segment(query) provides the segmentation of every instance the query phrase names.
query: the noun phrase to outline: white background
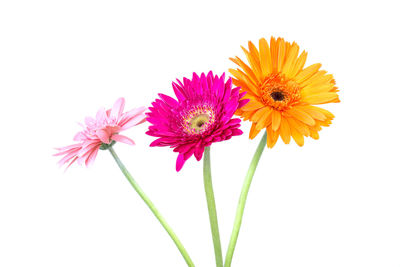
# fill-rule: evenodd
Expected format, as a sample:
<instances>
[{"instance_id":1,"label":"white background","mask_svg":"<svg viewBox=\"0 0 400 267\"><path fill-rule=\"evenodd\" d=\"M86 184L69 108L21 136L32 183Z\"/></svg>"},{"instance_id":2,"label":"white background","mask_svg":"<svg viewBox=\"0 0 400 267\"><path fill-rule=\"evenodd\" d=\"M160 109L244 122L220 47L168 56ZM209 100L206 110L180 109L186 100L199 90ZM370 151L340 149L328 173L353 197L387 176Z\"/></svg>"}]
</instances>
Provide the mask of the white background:
<instances>
[{"instance_id":1,"label":"white background","mask_svg":"<svg viewBox=\"0 0 400 267\"><path fill-rule=\"evenodd\" d=\"M309 267L400 267L400 239L399 102L399 9L394 1L180 1L6 1L0 1L0 110L1 114L0 223L0 267L127 266L186 266L171 240L127 182L107 152L101 152L91 169L74 165L65 173L57 166L53 148L71 144L74 133L80 129L76 123L88 115L94 115L100 106L110 107L118 97L125 96L128 108L148 106L160 91L172 95L171 80L212 69L220 74L235 65L227 59L236 55L245 58L239 47L262 37L279 36L297 43L310 54L306 65L319 62L334 76L340 89L341 104L326 105L336 116L332 126L322 130L320 140L307 139L303 148L279 142L274 148L265 151L253 182L232 266ZM138 143L135 147L119 144L114 147L124 162L173 227L198 266L214 266L214 258L202 180L202 164L191 158L180 173L174 172L176 155L169 148L148 148L152 138L144 134L149 124L144 124L125 133ZM213 177L224 253L227 247L241 185L252 155L261 136L252 141L248 141L249 123L242 123L245 135L212 146Z\"/></svg>"}]
</instances>

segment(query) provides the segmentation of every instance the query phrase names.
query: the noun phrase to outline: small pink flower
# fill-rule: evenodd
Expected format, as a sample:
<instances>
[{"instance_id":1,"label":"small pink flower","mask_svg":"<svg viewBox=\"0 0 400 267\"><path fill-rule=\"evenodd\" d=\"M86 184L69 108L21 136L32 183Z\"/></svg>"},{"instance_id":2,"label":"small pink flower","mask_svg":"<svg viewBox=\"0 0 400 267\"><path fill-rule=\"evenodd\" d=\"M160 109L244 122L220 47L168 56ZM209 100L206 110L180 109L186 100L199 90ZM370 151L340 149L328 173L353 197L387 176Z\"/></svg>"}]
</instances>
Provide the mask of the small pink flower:
<instances>
[{"instance_id":1,"label":"small pink flower","mask_svg":"<svg viewBox=\"0 0 400 267\"><path fill-rule=\"evenodd\" d=\"M67 168L76 161L80 164L84 163L87 166L93 163L97 155L99 149L106 149L111 146L116 142L121 142L131 145L135 144L133 140L123 135L118 134L121 132L146 121L145 107L136 108L124 113L124 108L125 102L124 98L119 98L115 103L112 109L106 110L102 108L98 111L95 118L89 117L85 117L85 124L80 124L84 129L76 134L73 140L78 142L77 143L66 147L57 148L58 152L53 156L64 156L59 162L60 165L68 164Z\"/></svg>"}]
</instances>

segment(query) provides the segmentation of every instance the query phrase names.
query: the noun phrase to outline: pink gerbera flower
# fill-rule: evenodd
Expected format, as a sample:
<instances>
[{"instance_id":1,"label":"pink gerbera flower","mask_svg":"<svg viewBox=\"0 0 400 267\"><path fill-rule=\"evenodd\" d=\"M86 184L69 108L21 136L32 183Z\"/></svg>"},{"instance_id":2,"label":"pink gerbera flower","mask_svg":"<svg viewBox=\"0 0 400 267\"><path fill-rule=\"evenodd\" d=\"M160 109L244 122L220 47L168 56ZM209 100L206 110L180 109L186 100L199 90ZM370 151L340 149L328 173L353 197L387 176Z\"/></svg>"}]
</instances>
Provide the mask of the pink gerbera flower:
<instances>
[{"instance_id":1,"label":"pink gerbera flower","mask_svg":"<svg viewBox=\"0 0 400 267\"><path fill-rule=\"evenodd\" d=\"M95 118L89 117L85 117L85 125L81 124L83 130L77 133L74 138L77 143L66 147L56 148L59 152L54 155L57 156L64 156L59 162L60 165L68 164L67 168L76 161L80 164L85 163L88 167L95 159L99 149L106 149L111 146L117 141L132 145L135 144L133 140L119 133L143 122L146 120L145 107L136 108L124 113L124 108L125 102L124 98L119 98L115 103L112 109L106 110L102 108L98 111Z\"/></svg>"},{"instance_id":2,"label":"pink gerbera flower","mask_svg":"<svg viewBox=\"0 0 400 267\"><path fill-rule=\"evenodd\" d=\"M216 76L210 71L207 76L203 73L199 76L194 72L192 80L183 77L183 83L179 80L172 84L177 100L163 94L159 94L160 98L155 100L150 108L147 119L153 125L149 127L147 134L159 138L152 142L150 146L169 146L179 153L176 163L176 170L180 171L186 160L190 158L193 154L198 161L201 160L205 147L209 146L213 143L230 139L232 136L241 135L243 132L239 129L241 120L237 118L231 119L236 110L246 104L249 100L240 100L245 95L239 93L239 87L232 89L232 82L230 77L225 83L225 73L220 77Z\"/></svg>"}]
</instances>

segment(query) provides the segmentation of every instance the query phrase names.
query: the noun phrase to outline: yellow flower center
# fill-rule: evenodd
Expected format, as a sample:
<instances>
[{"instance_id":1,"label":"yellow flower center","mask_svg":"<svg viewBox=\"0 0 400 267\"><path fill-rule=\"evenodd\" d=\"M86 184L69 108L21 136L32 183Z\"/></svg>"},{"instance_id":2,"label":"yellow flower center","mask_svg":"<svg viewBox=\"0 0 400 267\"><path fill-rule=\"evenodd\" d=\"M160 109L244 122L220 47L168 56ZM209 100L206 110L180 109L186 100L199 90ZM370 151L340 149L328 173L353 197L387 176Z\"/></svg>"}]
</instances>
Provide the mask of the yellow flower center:
<instances>
[{"instance_id":1,"label":"yellow flower center","mask_svg":"<svg viewBox=\"0 0 400 267\"><path fill-rule=\"evenodd\" d=\"M210 118L208 114L201 114L195 117L190 120L190 127L196 131L196 132L200 132L207 123L209 122Z\"/></svg>"},{"instance_id":2,"label":"yellow flower center","mask_svg":"<svg viewBox=\"0 0 400 267\"><path fill-rule=\"evenodd\" d=\"M261 101L266 105L276 110L280 111L284 111L289 109L293 106L299 103L300 95L300 87L297 83L278 74L271 74L265 79L260 88L261 90Z\"/></svg>"},{"instance_id":3,"label":"yellow flower center","mask_svg":"<svg viewBox=\"0 0 400 267\"><path fill-rule=\"evenodd\" d=\"M206 105L200 105L195 107L189 111L184 113L182 116L182 125L185 132L191 135L200 134L206 131L209 127L209 126L213 124L215 120L215 116L214 112L212 108Z\"/></svg>"}]
</instances>

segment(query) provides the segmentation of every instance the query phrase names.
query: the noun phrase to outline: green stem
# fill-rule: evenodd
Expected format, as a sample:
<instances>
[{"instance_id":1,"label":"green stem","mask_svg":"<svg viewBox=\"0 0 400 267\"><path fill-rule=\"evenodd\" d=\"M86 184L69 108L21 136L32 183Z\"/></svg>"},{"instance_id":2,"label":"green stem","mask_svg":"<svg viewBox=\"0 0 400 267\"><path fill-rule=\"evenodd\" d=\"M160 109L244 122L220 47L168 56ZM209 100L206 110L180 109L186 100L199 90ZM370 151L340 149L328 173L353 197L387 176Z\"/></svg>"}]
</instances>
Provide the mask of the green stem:
<instances>
[{"instance_id":1,"label":"green stem","mask_svg":"<svg viewBox=\"0 0 400 267\"><path fill-rule=\"evenodd\" d=\"M264 150L266 143L267 133L265 132L259 144L250 164L248 171L245 178L236 212L236 215L232 232L227 252L224 267L230 267L231 265L232 259L237 241L242 221L243 214L247 197L253 177L261 156Z\"/></svg>"},{"instance_id":2,"label":"green stem","mask_svg":"<svg viewBox=\"0 0 400 267\"><path fill-rule=\"evenodd\" d=\"M203 168L204 184L207 202L210 223L214 248L215 258L217 267L223 267L223 260L221 246L219 231L218 224L216 208L211 176L210 151L210 147L205 147L203 163Z\"/></svg>"},{"instance_id":3,"label":"green stem","mask_svg":"<svg viewBox=\"0 0 400 267\"><path fill-rule=\"evenodd\" d=\"M118 165L124 175L135 190L143 200L153 213L167 232L172 239L182 255L186 262L189 267L193 267L195 266L192 261L186 250L172 229L168 224L149 198L146 195L133 178L129 172L121 161L112 147L110 146L108 149Z\"/></svg>"}]
</instances>

